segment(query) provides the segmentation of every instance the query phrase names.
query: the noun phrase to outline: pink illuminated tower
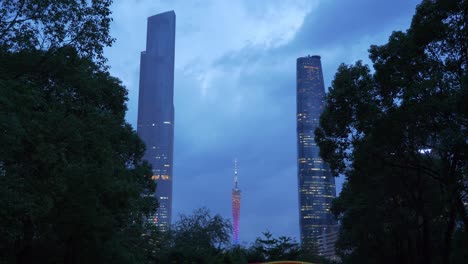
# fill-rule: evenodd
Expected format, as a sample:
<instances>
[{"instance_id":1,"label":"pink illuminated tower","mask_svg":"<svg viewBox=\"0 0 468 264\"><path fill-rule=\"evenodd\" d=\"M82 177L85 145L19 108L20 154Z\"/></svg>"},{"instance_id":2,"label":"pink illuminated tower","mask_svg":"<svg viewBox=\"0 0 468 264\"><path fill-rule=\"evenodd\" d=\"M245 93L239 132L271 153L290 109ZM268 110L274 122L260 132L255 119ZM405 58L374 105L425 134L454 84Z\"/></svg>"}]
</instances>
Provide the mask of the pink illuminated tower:
<instances>
[{"instance_id":1,"label":"pink illuminated tower","mask_svg":"<svg viewBox=\"0 0 468 264\"><path fill-rule=\"evenodd\" d=\"M239 243L239 222L240 218L241 196L241 192L238 188L238 177L237 160L235 160L234 179L234 187L232 190L232 204L233 226L233 230L232 241L233 245L238 245Z\"/></svg>"}]
</instances>

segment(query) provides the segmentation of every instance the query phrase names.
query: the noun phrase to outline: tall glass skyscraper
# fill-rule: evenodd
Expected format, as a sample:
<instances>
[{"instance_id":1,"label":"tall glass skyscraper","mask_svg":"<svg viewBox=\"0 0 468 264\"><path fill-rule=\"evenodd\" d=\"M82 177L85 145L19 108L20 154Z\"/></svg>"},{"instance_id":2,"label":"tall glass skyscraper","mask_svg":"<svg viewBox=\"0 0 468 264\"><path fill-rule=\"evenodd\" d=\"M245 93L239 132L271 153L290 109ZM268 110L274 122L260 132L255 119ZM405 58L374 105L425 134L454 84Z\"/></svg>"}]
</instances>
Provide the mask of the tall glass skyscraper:
<instances>
[{"instance_id":1,"label":"tall glass skyscraper","mask_svg":"<svg viewBox=\"0 0 468 264\"><path fill-rule=\"evenodd\" d=\"M152 165L152 179L156 181L157 188L154 194L158 198L159 206L156 213L150 220L157 224L164 231L170 226L172 213L173 157L174 125L174 108L173 101L174 79L175 33L175 15L174 10L148 17L146 51L141 52L139 94L138 121L138 134L146 144L146 150L144 158Z\"/></svg>"},{"instance_id":2,"label":"tall glass skyscraper","mask_svg":"<svg viewBox=\"0 0 468 264\"><path fill-rule=\"evenodd\" d=\"M309 56L297 58L297 129L298 151L298 180L299 202L300 230L302 246L307 247L317 242L317 237L327 230L328 228L336 225L336 221L330 210L332 201L336 194L335 183L334 177L330 173L329 166L319 157L319 147L315 144L314 132L319 123L319 119L325 104L325 94L323 76L320 56Z\"/></svg>"}]
</instances>

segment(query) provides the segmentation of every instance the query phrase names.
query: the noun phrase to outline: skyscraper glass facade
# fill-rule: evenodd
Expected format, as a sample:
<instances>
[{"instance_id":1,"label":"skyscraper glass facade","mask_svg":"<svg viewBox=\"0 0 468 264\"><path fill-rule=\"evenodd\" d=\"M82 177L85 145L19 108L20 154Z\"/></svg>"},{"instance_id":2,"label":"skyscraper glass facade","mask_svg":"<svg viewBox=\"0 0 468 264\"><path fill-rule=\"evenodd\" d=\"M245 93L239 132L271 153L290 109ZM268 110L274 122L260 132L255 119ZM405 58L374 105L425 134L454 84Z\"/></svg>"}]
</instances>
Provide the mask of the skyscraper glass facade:
<instances>
[{"instance_id":1,"label":"skyscraper glass facade","mask_svg":"<svg viewBox=\"0 0 468 264\"><path fill-rule=\"evenodd\" d=\"M317 243L317 238L325 229L336 225L336 221L330 210L332 201L336 194L335 183L334 177L331 174L328 165L319 157L319 147L315 144L314 132L319 124L319 119L325 104L325 94L323 76L320 56L309 56L297 58L297 129L298 151L298 180L299 202L300 230L302 245L307 247L313 243Z\"/></svg>"},{"instance_id":2,"label":"skyscraper glass facade","mask_svg":"<svg viewBox=\"0 0 468 264\"><path fill-rule=\"evenodd\" d=\"M152 178L157 184L157 188L154 194L157 198L159 205L156 214L152 216L150 220L159 226L162 230L166 230L171 224L172 210L173 158L174 124L174 108L173 101L174 79L175 35L175 11L171 11L148 17L146 51L141 52L138 118L138 134L146 144L146 151L144 157L152 166Z\"/></svg>"}]
</instances>

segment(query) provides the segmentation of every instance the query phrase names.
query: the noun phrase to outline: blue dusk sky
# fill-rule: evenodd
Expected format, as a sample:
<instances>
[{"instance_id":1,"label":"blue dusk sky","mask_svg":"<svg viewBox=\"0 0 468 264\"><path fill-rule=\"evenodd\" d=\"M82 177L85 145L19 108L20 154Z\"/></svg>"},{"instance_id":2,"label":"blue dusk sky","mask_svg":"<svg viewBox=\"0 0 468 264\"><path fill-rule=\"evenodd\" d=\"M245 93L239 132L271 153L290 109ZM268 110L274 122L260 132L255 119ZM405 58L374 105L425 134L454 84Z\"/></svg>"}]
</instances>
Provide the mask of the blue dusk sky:
<instances>
[{"instance_id":1,"label":"blue dusk sky","mask_svg":"<svg viewBox=\"0 0 468 264\"><path fill-rule=\"evenodd\" d=\"M326 91L330 85L338 66L342 63L351 64L359 60L369 63L367 50L371 44L385 44L392 31L407 30L419 0L300 0L296 1L210 0L177 0L115 0L111 8L113 19L111 34L117 39L113 46L105 50L105 55L109 60L111 74L121 79L129 94L127 120L135 129L137 119L140 52L145 50L147 17L173 9L176 15L175 84L174 90L175 121L174 173L173 178L173 222L182 213L190 213L197 208L204 207L231 220L231 190L233 186L234 158L239 160L239 186L242 192L240 240L247 244L268 229L276 236L283 235L294 237L299 241L296 128L296 58L309 55L321 55ZM336 178L337 194L341 189L343 178Z\"/></svg>"}]
</instances>

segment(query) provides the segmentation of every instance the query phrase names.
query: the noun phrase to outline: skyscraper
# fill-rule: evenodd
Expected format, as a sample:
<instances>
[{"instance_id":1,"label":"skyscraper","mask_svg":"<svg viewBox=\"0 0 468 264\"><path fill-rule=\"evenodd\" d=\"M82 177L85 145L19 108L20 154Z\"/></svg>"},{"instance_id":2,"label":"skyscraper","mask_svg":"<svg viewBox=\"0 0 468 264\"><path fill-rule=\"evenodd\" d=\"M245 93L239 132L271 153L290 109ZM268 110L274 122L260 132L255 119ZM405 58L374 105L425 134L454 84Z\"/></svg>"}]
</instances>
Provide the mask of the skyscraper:
<instances>
[{"instance_id":1,"label":"skyscraper","mask_svg":"<svg viewBox=\"0 0 468 264\"><path fill-rule=\"evenodd\" d=\"M146 151L144 157L152 166L152 179L156 181L157 188L154 194L158 198L159 206L155 215L150 219L165 231L171 224L172 209L173 157L174 123L174 108L173 101L174 79L175 33L175 15L174 10L148 17L146 51L141 52L138 118L138 134L146 145Z\"/></svg>"},{"instance_id":2,"label":"skyscraper","mask_svg":"<svg viewBox=\"0 0 468 264\"><path fill-rule=\"evenodd\" d=\"M319 123L319 118L324 107L324 100L325 94L323 76L320 56L309 56L297 58L297 129L298 151L298 180L299 202L300 230L302 246L308 247L313 243L317 243L317 238L327 228L331 227L336 225L336 221L330 210L332 201L336 194L334 177L330 173L329 166L323 161L319 155L319 147L315 144L314 132Z\"/></svg>"},{"instance_id":3,"label":"skyscraper","mask_svg":"<svg viewBox=\"0 0 468 264\"><path fill-rule=\"evenodd\" d=\"M241 196L241 192L239 188L238 190L238 177L237 160L235 161L234 178L234 187L232 190L232 205L233 225L232 244L234 245L238 245L239 243L239 222L240 218Z\"/></svg>"}]
</instances>

